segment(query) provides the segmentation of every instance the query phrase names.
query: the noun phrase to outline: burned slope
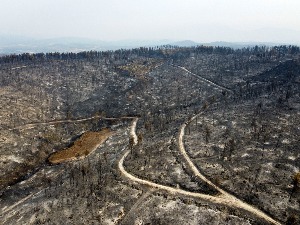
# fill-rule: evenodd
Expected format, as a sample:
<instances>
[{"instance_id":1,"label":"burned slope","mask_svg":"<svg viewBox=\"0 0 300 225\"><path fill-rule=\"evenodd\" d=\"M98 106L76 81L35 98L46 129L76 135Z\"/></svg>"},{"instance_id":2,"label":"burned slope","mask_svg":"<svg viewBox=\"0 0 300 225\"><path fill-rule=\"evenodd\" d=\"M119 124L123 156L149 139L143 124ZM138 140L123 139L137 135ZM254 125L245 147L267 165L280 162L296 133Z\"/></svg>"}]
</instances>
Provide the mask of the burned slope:
<instances>
[{"instance_id":1,"label":"burned slope","mask_svg":"<svg viewBox=\"0 0 300 225\"><path fill-rule=\"evenodd\" d=\"M289 60L282 63L281 63L275 67L260 74L252 77L248 81L255 82L273 82L282 84L294 82L300 82L300 62L296 60Z\"/></svg>"},{"instance_id":2,"label":"burned slope","mask_svg":"<svg viewBox=\"0 0 300 225\"><path fill-rule=\"evenodd\" d=\"M49 154L66 147L78 136L85 132L96 131L107 126L116 132L101 147L82 160L44 167L28 178L1 191L1 219L4 224L27 223L59 224L63 222L82 224L96 223L105 224L120 223L125 216L124 224L132 224L140 222L155 223L158 215L168 215L166 223L183 223L192 219L193 225L205 218L203 223L210 224L212 215L217 214L216 221L236 219L226 224L260 224L243 213L203 201L195 200L157 190L152 194L151 190L121 176L117 164L125 149L130 147L129 126L125 121L119 120L104 121L103 116L114 117L129 115L140 116L137 132L141 142L123 164L129 172L141 178L194 192L216 194L209 187L195 178L186 166L178 149L176 139L180 125L201 109L205 102L216 103L216 107L185 130L185 147L198 168L213 181L238 197L264 210L283 221L297 212L297 191L292 193L289 207L286 195L292 191L290 175L299 170L298 141L298 127L292 124L297 121L299 108L299 87L297 82L290 82L286 85L271 86L272 82L245 81L250 77L276 68L280 60L285 62L291 56L261 57L254 52L242 53L232 51L222 54L217 51L212 54L197 52L192 48L166 50L157 50L155 56L166 62L152 67L135 66L134 58L143 63L153 56L144 49L99 54L91 52L72 56L58 55L44 62L36 60L32 62L1 64L0 78L6 91L0 93L2 104L11 106L2 108L1 127L6 130L1 131L1 174L6 174L8 179L14 175L13 170L21 168L21 173L25 174L39 165L33 159L39 159L39 163L43 163ZM189 74L167 64L174 52L185 56L175 62L191 70L196 64L200 71L191 71L208 79L240 91L228 95ZM29 129L17 129L30 122L44 122ZM273 202L282 203L281 208L272 207ZM275 127L274 132L269 132L268 124ZM126 223L138 211L139 216ZM251 64L250 68L244 67L244 62ZM54 124L50 121L70 121ZM279 112L268 117L275 109ZM195 209L196 216L188 212ZM120 68L131 71L125 74ZM272 191L266 192L261 187L265 187ZM145 73L135 74L146 68ZM173 222L179 215L181 220ZM252 114L256 120L252 123Z\"/></svg>"},{"instance_id":3,"label":"burned slope","mask_svg":"<svg viewBox=\"0 0 300 225\"><path fill-rule=\"evenodd\" d=\"M217 103L197 121L190 126L190 135L186 135L187 148L191 157L200 169L215 183L249 203L269 213L275 218L284 221L294 220L299 222L298 213L299 215L299 192L296 177L299 172L300 161L299 154L300 134L299 125L300 95L300 83L296 81L299 76L299 64L295 61L287 61L257 76L240 88L233 98L223 99Z\"/></svg>"}]
</instances>

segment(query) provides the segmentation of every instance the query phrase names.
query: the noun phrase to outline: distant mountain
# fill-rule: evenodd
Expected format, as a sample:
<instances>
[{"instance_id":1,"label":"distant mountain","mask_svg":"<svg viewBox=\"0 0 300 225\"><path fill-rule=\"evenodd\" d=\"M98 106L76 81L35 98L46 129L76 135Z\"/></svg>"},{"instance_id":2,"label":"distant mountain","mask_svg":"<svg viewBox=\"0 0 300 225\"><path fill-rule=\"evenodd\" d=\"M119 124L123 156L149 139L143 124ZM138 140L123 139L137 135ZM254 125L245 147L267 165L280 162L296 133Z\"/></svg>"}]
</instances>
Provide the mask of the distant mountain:
<instances>
[{"instance_id":1,"label":"distant mountain","mask_svg":"<svg viewBox=\"0 0 300 225\"><path fill-rule=\"evenodd\" d=\"M153 47L165 45L169 45L181 47L189 47L201 45L210 46L219 46L230 47L235 49L240 48L258 45L259 46L265 45L270 46L281 45L281 43L259 42L224 42L198 43L191 40L175 41L165 39L163 40L131 40L109 41L104 41L92 39L85 38L67 37L60 38L38 39L20 36L8 35L0 34L0 55L7 54L33 53L44 52L73 52L88 51L92 50L97 51L101 51L123 49L135 48L140 47Z\"/></svg>"},{"instance_id":2,"label":"distant mountain","mask_svg":"<svg viewBox=\"0 0 300 225\"><path fill-rule=\"evenodd\" d=\"M264 42L228 42L218 41L220 42L216 42L206 43L202 45L212 46L216 46L229 47L235 49L243 48L247 47L262 46L269 46L288 45L284 43L280 43Z\"/></svg>"},{"instance_id":3,"label":"distant mountain","mask_svg":"<svg viewBox=\"0 0 300 225\"><path fill-rule=\"evenodd\" d=\"M36 39L17 36L19 37L4 35L0 35L0 54L22 53L27 52L31 53L44 52L77 52L87 50L102 50L101 48L108 45L103 41L97 41L88 39L78 38L63 38L41 39Z\"/></svg>"},{"instance_id":4,"label":"distant mountain","mask_svg":"<svg viewBox=\"0 0 300 225\"><path fill-rule=\"evenodd\" d=\"M190 47L202 45L207 46L211 46L218 47L216 46L225 47L229 47L235 49L247 47L262 46L267 46L286 45L290 45L286 43L281 43L263 42L227 42L221 41L205 43L199 43L189 40L185 40L183 41L179 41L171 43L170 44L170 45L174 45L180 47Z\"/></svg>"},{"instance_id":5,"label":"distant mountain","mask_svg":"<svg viewBox=\"0 0 300 225\"><path fill-rule=\"evenodd\" d=\"M68 37L61 38L41 39L35 39L18 36L0 35L0 54L12 54L14 53L18 54L27 52L31 53L46 52L76 52L93 50L98 51L112 50L133 48L142 47L150 47L166 45L173 41L167 40L132 40L110 41L104 41L84 38Z\"/></svg>"},{"instance_id":6,"label":"distant mountain","mask_svg":"<svg viewBox=\"0 0 300 225\"><path fill-rule=\"evenodd\" d=\"M201 45L200 43L197 43L193 41L189 40L185 40L183 41L179 41L171 43L169 44L172 45L173 45L181 47L189 47Z\"/></svg>"}]
</instances>

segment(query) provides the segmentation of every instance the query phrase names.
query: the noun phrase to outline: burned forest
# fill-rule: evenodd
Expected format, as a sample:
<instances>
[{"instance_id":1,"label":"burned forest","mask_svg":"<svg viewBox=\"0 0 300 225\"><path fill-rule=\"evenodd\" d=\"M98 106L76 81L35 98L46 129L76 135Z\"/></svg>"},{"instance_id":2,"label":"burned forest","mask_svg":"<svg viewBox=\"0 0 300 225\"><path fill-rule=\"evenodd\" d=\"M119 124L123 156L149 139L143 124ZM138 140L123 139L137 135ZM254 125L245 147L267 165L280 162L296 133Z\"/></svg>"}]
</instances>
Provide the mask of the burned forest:
<instances>
[{"instance_id":1,"label":"burned forest","mask_svg":"<svg viewBox=\"0 0 300 225\"><path fill-rule=\"evenodd\" d=\"M4 55L0 59L0 224L101 224L105 225L120 224L124 225L195 224L254 225L275 224L300 225L300 49L296 46L259 46L239 48L199 46L195 47L166 46L145 47L112 51L88 51L76 53L48 53Z\"/></svg>"}]
</instances>

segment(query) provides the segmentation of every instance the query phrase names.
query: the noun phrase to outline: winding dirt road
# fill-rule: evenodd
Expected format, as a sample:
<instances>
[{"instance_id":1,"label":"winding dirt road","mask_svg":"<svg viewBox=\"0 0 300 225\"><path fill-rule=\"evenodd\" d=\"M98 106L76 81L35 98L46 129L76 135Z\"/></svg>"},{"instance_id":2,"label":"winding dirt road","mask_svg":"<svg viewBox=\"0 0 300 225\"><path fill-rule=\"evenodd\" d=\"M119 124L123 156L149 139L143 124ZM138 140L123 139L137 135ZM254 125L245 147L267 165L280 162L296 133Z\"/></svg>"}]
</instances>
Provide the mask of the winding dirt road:
<instances>
[{"instance_id":1,"label":"winding dirt road","mask_svg":"<svg viewBox=\"0 0 300 225\"><path fill-rule=\"evenodd\" d=\"M174 195L183 195L197 198L211 202L217 204L221 204L229 206L247 211L271 224L280 225L280 223L269 216L260 210L246 203L232 195L227 192L213 183L204 176L198 169L194 164L187 153L184 146L183 140L187 124L191 122L203 113L199 113L191 118L180 127L178 138L178 143L179 149L181 153L184 157L187 163L192 170L194 174L209 185L217 190L221 195L215 196L205 194L186 191L181 189L163 185L139 178L127 172L123 165L126 158L130 153L130 149L126 151L118 163L118 166L122 174L130 180L151 187L151 188L164 190ZM138 145L138 138L136 134L136 130L138 119L137 117L106 118L101 116L94 116L88 118L78 119L60 120L56 120L45 122L40 122L27 124L16 127L8 130L23 129L29 129L33 127L39 125L53 125L62 123L66 123L81 122L99 118L107 120L132 119L132 123L130 129L130 135L133 139L134 145ZM180 66L172 65L173 66L181 69L190 74L222 91L228 91L232 93L233 91L225 87L219 85L198 75L193 73L185 68ZM36 193L28 196L23 199L12 206L3 210L5 212L9 211L38 193Z\"/></svg>"},{"instance_id":2,"label":"winding dirt road","mask_svg":"<svg viewBox=\"0 0 300 225\"><path fill-rule=\"evenodd\" d=\"M246 210L259 217L273 224L279 225L281 224L277 221L273 219L260 210L246 203L232 195L227 192L216 185L214 184L203 175L194 164L188 155L186 151L183 143L183 139L185 132L186 125L194 120L203 113L199 113L193 117L188 121L181 126L180 131L178 138L179 142L179 149L182 154L195 175L208 184L217 190L221 193L220 199L222 199L221 204L223 200L224 199L228 200L231 206L242 209Z\"/></svg>"},{"instance_id":3,"label":"winding dirt road","mask_svg":"<svg viewBox=\"0 0 300 225\"><path fill-rule=\"evenodd\" d=\"M185 132L186 125L197 117L203 113L201 113L196 115L189 120L181 126L178 138L179 140L179 150L183 155L188 164L191 168L196 176L208 184L213 187L222 194L218 196L213 196L205 194L191 192L180 189L167 186L159 184L143 179L141 179L127 172L123 165L126 158L130 153L130 149L126 151L121 159L118 164L118 166L122 174L129 179L135 182L152 187L153 188L165 190L169 192L174 195L179 194L188 196L198 198L214 203L229 206L247 211L271 224L280 225L280 223L269 216L260 210L238 199L234 196L228 193L214 184L209 180L202 174L193 163L187 153L184 147L183 141L183 137ZM136 127L138 118L135 118L131 125L130 134L134 140L134 145L138 144L137 143Z\"/></svg>"},{"instance_id":4,"label":"winding dirt road","mask_svg":"<svg viewBox=\"0 0 300 225\"><path fill-rule=\"evenodd\" d=\"M181 189L163 185L159 184L143 179L141 179L127 172L123 165L126 158L130 153L130 149L126 151L118 163L118 167L123 175L132 181L151 187L151 188L164 190L174 195L183 195L197 198L211 202L217 204L221 204L248 211L254 215L272 224L281 225L279 222L273 219L260 210L238 199L234 196L228 193L219 187L214 184L209 180L199 171L190 158L187 153L184 147L183 141L186 125L202 114L201 113L194 116L186 122L180 127L180 131L178 137L179 149L182 154L195 175L208 184L220 192L222 194L217 196L213 196L205 194L186 191ZM49 125L61 123L78 122L85 121L101 117L99 116L94 116L88 118L72 120L64 120L35 123L27 124L13 129L27 128L32 126L41 125ZM110 120L127 119L132 119L130 130L130 135L133 139L134 145L138 145L138 138L136 132L138 118L136 117L104 118L102 117L100 118ZM4 208L2 212L7 212L41 192L41 190L24 198L8 208Z\"/></svg>"}]
</instances>

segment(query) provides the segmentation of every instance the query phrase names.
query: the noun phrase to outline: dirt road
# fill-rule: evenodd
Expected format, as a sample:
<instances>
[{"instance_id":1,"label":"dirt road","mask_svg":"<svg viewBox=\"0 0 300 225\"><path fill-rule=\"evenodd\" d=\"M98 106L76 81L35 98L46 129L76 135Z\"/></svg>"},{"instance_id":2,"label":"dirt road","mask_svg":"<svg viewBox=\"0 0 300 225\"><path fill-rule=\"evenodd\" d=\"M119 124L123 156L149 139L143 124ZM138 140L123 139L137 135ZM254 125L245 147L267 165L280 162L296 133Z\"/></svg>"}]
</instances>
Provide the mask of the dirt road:
<instances>
[{"instance_id":1,"label":"dirt road","mask_svg":"<svg viewBox=\"0 0 300 225\"><path fill-rule=\"evenodd\" d=\"M221 204L248 211L254 215L266 221L271 224L280 225L280 223L264 213L260 210L238 199L234 196L228 193L219 187L214 184L203 175L199 171L193 163L184 148L183 139L187 123L192 121L202 113L193 117L181 126L180 131L178 138L179 148L180 151L183 155L188 164L191 168L196 176L217 190L222 194L218 196L213 196L205 194L191 192L180 189L167 186L159 184L143 179L137 177L127 172L123 165L126 158L130 153L130 150L126 151L121 159L118 164L118 166L122 174L129 179L134 182L149 186L153 188L165 190L169 192L174 195L178 194L198 198L214 203ZM131 124L130 134L135 141L134 144L135 146L137 143L136 127L138 119L136 117Z\"/></svg>"},{"instance_id":2,"label":"dirt road","mask_svg":"<svg viewBox=\"0 0 300 225\"><path fill-rule=\"evenodd\" d=\"M180 69L183 70L193 76L209 84L210 85L214 86L216 88L223 91L227 91L232 93L234 92L230 89L223 86L221 86L212 81L205 78L190 71L184 67L172 64L172 66Z\"/></svg>"}]
</instances>

